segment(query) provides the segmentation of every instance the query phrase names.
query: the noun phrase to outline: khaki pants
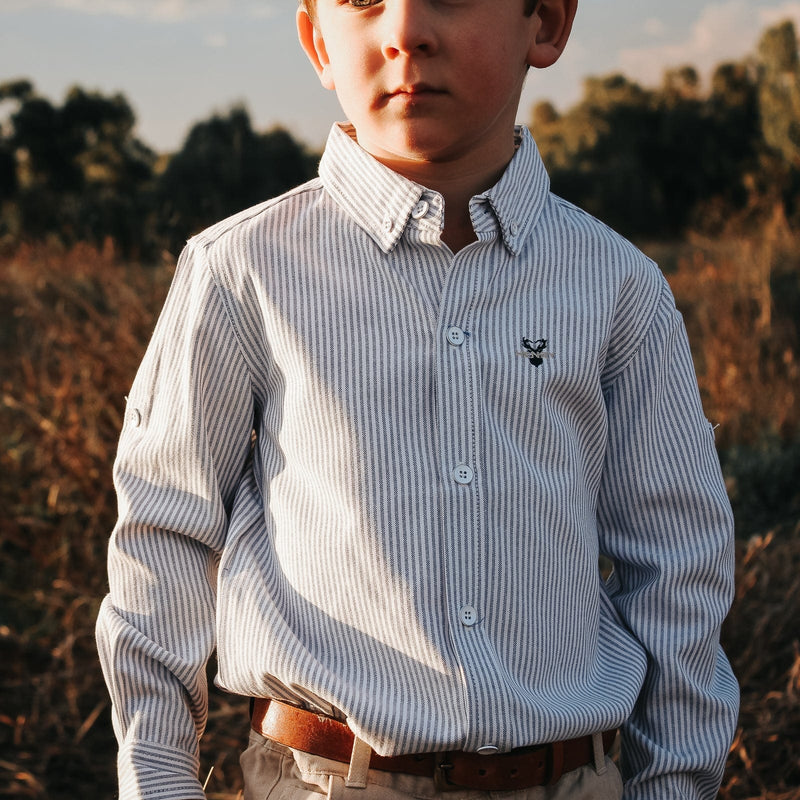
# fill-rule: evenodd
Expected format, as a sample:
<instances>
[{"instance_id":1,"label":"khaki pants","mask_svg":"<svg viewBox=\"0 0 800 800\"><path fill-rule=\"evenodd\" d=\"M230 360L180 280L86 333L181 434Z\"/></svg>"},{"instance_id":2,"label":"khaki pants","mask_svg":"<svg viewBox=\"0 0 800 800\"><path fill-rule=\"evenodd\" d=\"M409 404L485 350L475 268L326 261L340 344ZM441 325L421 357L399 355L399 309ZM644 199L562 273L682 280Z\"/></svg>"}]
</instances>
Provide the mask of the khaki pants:
<instances>
[{"instance_id":1,"label":"khaki pants","mask_svg":"<svg viewBox=\"0 0 800 800\"><path fill-rule=\"evenodd\" d=\"M599 770L592 764L564 774L556 785L504 792L487 792L467 789L442 792L437 789L432 778L369 770L366 789L345 787L348 765L289 749L251 732L250 744L241 757L245 785L244 800L409 800L549 800L621 800L622 782L616 766L607 757Z\"/></svg>"}]
</instances>

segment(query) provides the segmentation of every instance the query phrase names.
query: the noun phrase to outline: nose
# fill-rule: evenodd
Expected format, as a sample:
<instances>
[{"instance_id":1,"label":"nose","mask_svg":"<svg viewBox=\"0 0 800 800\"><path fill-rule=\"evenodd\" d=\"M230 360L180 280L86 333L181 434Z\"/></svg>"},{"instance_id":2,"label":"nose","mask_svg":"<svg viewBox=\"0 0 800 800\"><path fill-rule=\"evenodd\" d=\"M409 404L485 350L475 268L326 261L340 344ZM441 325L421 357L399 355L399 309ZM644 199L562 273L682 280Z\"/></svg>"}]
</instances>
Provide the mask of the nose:
<instances>
[{"instance_id":1,"label":"nose","mask_svg":"<svg viewBox=\"0 0 800 800\"><path fill-rule=\"evenodd\" d=\"M409 56L423 54L430 54L435 51L437 44L435 21L429 7L429 0L384 0L383 22L384 26L382 50L385 58L392 59L401 56Z\"/></svg>"}]
</instances>

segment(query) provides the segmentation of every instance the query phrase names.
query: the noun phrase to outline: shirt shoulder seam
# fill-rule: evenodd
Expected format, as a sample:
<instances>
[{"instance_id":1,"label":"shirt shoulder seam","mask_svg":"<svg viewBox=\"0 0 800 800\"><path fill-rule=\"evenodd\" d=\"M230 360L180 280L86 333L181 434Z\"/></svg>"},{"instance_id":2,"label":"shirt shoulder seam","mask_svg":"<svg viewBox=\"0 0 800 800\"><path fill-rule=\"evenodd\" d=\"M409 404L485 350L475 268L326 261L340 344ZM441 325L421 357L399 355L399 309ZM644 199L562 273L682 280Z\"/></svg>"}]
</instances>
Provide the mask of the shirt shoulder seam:
<instances>
[{"instance_id":1,"label":"shirt shoulder seam","mask_svg":"<svg viewBox=\"0 0 800 800\"><path fill-rule=\"evenodd\" d=\"M222 289L221 282L209 256L209 249L216 239L208 242L197 242L198 248L202 253L203 264L208 271L215 293L224 311L227 322L236 341L238 351L247 372L248 381L250 385L251 396L255 398L255 381L252 370L236 320L236 316L231 305Z\"/></svg>"},{"instance_id":2,"label":"shirt shoulder seam","mask_svg":"<svg viewBox=\"0 0 800 800\"><path fill-rule=\"evenodd\" d=\"M651 259L647 258L647 262L656 273L654 290L650 299L646 310L641 315L644 321L638 339L623 363L618 366L612 379L605 387L606 392L611 391L617 383L632 365L653 329L658 315L658 308L665 298L671 296L666 280L656 264Z\"/></svg>"},{"instance_id":3,"label":"shirt shoulder seam","mask_svg":"<svg viewBox=\"0 0 800 800\"><path fill-rule=\"evenodd\" d=\"M275 207L300 195L324 190L321 179L317 177L283 193L234 214L208 227L191 237L190 242L194 242L207 249L232 231L240 226L248 223Z\"/></svg>"}]
</instances>

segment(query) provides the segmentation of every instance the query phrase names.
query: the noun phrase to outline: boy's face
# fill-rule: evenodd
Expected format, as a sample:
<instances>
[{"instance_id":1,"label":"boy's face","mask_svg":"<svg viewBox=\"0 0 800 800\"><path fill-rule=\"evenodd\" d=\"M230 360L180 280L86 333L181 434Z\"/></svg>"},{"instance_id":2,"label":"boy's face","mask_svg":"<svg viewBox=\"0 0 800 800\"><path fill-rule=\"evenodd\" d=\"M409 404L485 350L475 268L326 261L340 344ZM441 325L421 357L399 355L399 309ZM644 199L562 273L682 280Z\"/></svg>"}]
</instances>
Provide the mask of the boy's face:
<instances>
[{"instance_id":1,"label":"boy's face","mask_svg":"<svg viewBox=\"0 0 800 800\"><path fill-rule=\"evenodd\" d=\"M302 8L298 11L299 39L325 87L336 91L341 106L355 127L360 145L385 163L430 162L486 158L511 146L518 103L528 66L547 67L558 58L568 38L577 0L542 0L535 14L524 16L524 0L316 0L315 23Z\"/></svg>"}]
</instances>

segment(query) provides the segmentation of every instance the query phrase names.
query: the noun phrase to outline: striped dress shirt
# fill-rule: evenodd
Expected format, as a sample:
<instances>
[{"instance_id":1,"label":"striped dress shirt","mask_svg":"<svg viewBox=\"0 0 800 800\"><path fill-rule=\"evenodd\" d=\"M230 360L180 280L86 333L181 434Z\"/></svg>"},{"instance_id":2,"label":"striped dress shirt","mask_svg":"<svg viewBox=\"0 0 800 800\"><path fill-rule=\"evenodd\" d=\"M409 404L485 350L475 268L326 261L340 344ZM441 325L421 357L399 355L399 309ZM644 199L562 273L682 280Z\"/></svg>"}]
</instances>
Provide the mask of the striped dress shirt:
<instances>
[{"instance_id":1,"label":"striped dress shirt","mask_svg":"<svg viewBox=\"0 0 800 800\"><path fill-rule=\"evenodd\" d=\"M113 704L122 798L200 799L197 743L206 721L205 664L216 646L221 687L243 695L280 697L342 718L381 755L493 746L502 751L623 726L622 759L626 798L714 797L735 726L739 691L718 639L732 595L732 520L708 421L704 418L682 320L660 270L630 244L590 216L550 193L548 177L528 130L519 128L517 152L498 183L469 202L476 241L455 254L440 240L445 211L441 195L391 172L358 147L346 126L333 126L317 179L211 227L189 242L129 397L115 470L120 512L109 550L110 591L97 620L99 649ZM597 563L601 553L614 563L612 576L604 580Z\"/></svg>"}]
</instances>

